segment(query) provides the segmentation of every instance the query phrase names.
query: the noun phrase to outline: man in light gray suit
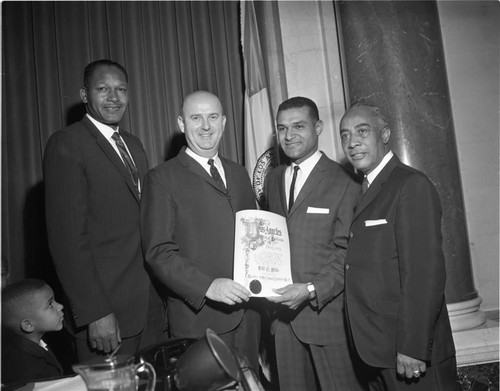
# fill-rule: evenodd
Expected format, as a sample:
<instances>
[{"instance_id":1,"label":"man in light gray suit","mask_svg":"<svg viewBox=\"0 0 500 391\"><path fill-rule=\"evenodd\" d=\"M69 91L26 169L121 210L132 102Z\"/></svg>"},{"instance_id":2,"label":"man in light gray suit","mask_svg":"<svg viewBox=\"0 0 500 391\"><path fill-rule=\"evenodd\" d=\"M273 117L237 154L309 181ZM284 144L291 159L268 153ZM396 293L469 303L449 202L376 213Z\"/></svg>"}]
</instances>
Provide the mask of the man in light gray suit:
<instances>
[{"instance_id":1,"label":"man in light gray suit","mask_svg":"<svg viewBox=\"0 0 500 391\"><path fill-rule=\"evenodd\" d=\"M318 139L323 129L316 104L308 98L294 97L280 104L277 116L277 128L280 145L292 163L277 167L266 178L264 189L268 210L286 217L290 240L292 276L294 283L275 291L281 296L267 298L278 305L273 318L272 329L275 339L279 382L281 390L308 390L341 391L361 389L354 372L348 349L343 310L344 260L354 205L361 188L341 166L318 151Z\"/></svg>"}]
</instances>

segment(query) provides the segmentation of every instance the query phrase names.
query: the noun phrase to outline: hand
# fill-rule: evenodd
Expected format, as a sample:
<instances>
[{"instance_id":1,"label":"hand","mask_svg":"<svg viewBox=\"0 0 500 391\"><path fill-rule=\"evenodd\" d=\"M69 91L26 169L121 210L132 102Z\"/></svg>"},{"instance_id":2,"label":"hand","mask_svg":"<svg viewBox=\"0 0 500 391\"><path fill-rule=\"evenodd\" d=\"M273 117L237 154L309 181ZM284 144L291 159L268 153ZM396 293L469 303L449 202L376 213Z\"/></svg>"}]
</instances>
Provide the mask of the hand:
<instances>
[{"instance_id":1,"label":"hand","mask_svg":"<svg viewBox=\"0 0 500 391\"><path fill-rule=\"evenodd\" d=\"M93 322L88 325L88 337L91 347L105 353L109 353L115 349L121 342L120 330L117 319L113 313L112 313L104 317Z\"/></svg>"},{"instance_id":2,"label":"hand","mask_svg":"<svg viewBox=\"0 0 500 391\"><path fill-rule=\"evenodd\" d=\"M409 379L413 378L417 378L424 374L426 370L426 366L425 362L402 354L397 353L397 372L400 376L405 377Z\"/></svg>"},{"instance_id":3,"label":"hand","mask_svg":"<svg viewBox=\"0 0 500 391\"><path fill-rule=\"evenodd\" d=\"M304 301L309 300L310 295L307 288L307 284L303 283L294 283L278 289L273 289L273 291L282 296L272 297L267 297L267 300L276 303L284 305L293 310L297 309Z\"/></svg>"},{"instance_id":4,"label":"hand","mask_svg":"<svg viewBox=\"0 0 500 391\"><path fill-rule=\"evenodd\" d=\"M211 300L225 303L231 305L248 301L251 295L251 294L246 288L230 279L224 278L216 278L212 283L208 289L206 293L206 297Z\"/></svg>"}]
</instances>

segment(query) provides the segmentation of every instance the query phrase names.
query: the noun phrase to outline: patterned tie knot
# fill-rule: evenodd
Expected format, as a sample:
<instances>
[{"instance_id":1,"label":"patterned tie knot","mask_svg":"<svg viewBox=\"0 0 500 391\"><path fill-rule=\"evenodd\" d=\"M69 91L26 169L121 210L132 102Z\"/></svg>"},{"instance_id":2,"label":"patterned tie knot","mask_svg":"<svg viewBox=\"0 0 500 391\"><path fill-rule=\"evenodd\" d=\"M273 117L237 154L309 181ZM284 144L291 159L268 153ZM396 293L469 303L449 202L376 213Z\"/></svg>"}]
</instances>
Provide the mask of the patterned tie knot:
<instances>
[{"instance_id":1,"label":"patterned tie knot","mask_svg":"<svg viewBox=\"0 0 500 391\"><path fill-rule=\"evenodd\" d=\"M362 182L362 193L364 193L368 190L369 184L369 182L366 176L364 176L364 178Z\"/></svg>"},{"instance_id":2,"label":"patterned tie knot","mask_svg":"<svg viewBox=\"0 0 500 391\"><path fill-rule=\"evenodd\" d=\"M112 136L112 139L116 141L114 142L121 142L121 139L119 133L115 131Z\"/></svg>"}]
</instances>

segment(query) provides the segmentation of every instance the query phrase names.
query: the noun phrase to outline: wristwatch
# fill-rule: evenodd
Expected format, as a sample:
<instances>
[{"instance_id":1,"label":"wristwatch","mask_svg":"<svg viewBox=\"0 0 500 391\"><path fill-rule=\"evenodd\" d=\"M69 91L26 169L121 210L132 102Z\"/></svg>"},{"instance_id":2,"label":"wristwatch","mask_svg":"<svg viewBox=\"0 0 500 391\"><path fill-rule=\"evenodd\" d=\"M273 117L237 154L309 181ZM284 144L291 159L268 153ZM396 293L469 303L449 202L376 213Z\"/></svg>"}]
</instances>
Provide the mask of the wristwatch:
<instances>
[{"instance_id":1,"label":"wristwatch","mask_svg":"<svg viewBox=\"0 0 500 391\"><path fill-rule=\"evenodd\" d=\"M309 294L310 300L314 299L316 295L315 289L314 285L310 282L307 283L307 288L309 292Z\"/></svg>"}]
</instances>

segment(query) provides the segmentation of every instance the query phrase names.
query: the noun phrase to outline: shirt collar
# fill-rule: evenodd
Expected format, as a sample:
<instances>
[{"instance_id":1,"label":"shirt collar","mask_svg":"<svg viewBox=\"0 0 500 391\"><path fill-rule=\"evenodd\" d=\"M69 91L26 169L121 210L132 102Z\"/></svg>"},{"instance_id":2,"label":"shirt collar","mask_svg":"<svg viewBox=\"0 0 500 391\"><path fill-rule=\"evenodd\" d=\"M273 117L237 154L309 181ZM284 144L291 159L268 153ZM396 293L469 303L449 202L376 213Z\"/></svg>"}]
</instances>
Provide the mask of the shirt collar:
<instances>
[{"instance_id":1,"label":"shirt collar","mask_svg":"<svg viewBox=\"0 0 500 391\"><path fill-rule=\"evenodd\" d=\"M48 350L48 345L41 339L40 339L39 343L39 347L40 345L43 349Z\"/></svg>"},{"instance_id":2,"label":"shirt collar","mask_svg":"<svg viewBox=\"0 0 500 391\"><path fill-rule=\"evenodd\" d=\"M390 150L383 158L381 162L379 164L373 171L366 175L369 185L371 185L375 179L382 170L394 155L392 151Z\"/></svg>"},{"instance_id":3,"label":"shirt collar","mask_svg":"<svg viewBox=\"0 0 500 391\"><path fill-rule=\"evenodd\" d=\"M115 131L117 132L119 131L119 127L118 126L116 130L110 126L102 123L96 120L87 113L86 115L91 121L98 129L103 135L105 137L110 140Z\"/></svg>"},{"instance_id":4,"label":"shirt collar","mask_svg":"<svg viewBox=\"0 0 500 391\"><path fill-rule=\"evenodd\" d=\"M192 150L188 147L186 147L186 153L191 157L197 161L202 167L206 167L208 165L208 161L210 158L203 157L197 154ZM216 155L212 158L214 161L216 166L221 166L220 158L219 157L217 152Z\"/></svg>"},{"instance_id":5,"label":"shirt collar","mask_svg":"<svg viewBox=\"0 0 500 391\"><path fill-rule=\"evenodd\" d=\"M321 152L317 149L316 152L308 158L299 164L298 165L303 174L303 176L307 178L308 176L322 156ZM293 168L298 164L292 163L290 167L290 171L293 172Z\"/></svg>"}]
</instances>

